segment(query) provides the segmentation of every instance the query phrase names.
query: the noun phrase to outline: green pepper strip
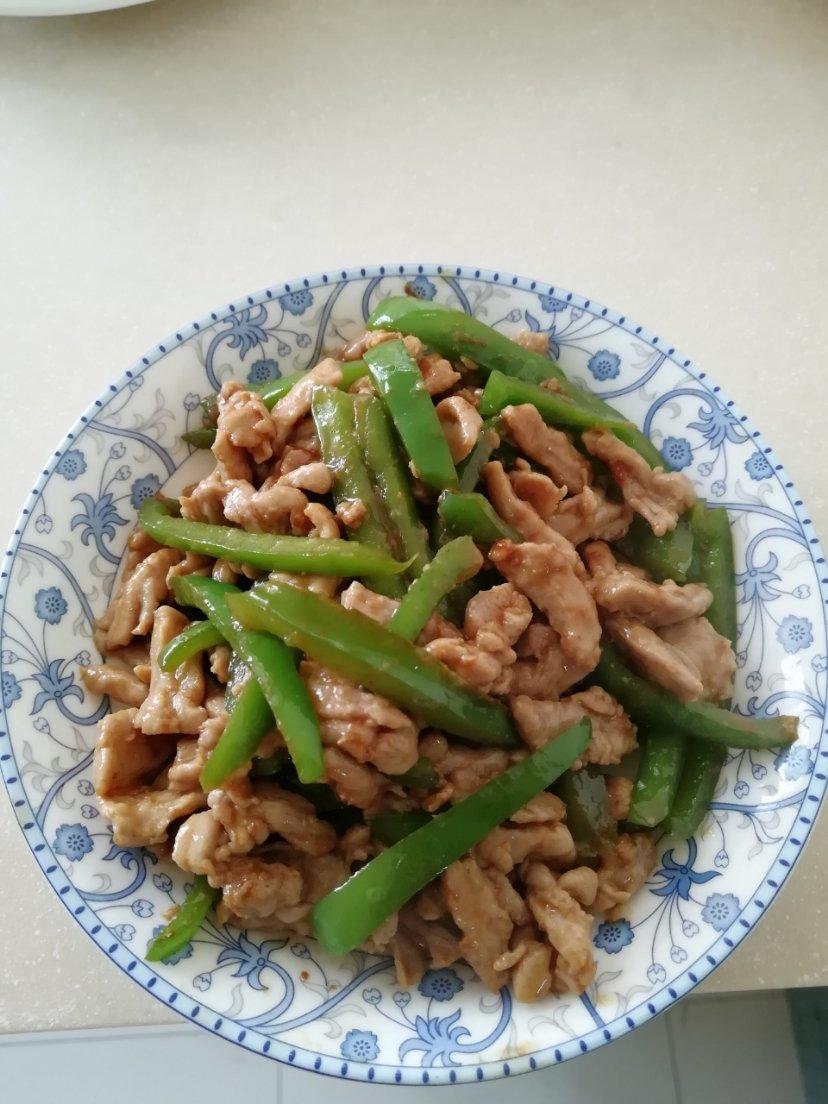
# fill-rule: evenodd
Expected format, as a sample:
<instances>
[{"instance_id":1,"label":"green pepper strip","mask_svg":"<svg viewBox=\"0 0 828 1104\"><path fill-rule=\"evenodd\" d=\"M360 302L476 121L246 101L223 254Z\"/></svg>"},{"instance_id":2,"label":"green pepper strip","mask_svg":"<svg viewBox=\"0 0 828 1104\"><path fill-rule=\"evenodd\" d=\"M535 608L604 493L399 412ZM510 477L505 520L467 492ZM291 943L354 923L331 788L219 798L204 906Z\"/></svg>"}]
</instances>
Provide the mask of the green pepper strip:
<instances>
[{"instance_id":1,"label":"green pepper strip","mask_svg":"<svg viewBox=\"0 0 828 1104\"><path fill-rule=\"evenodd\" d=\"M380 813L368 820L372 835L383 845L390 847L411 834L418 829L431 822L433 816L422 810L417 809L409 811L389 811Z\"/></svg>"},{"instance_id":2,"label":"green pepper strip","mask_svg":"<svg viewBox=\"0 0 828 1104\"><path fill-rule=\"evenodd\" d=\"M227 599L231 612L247 628L275 634L314 659L371 690L386 697L429 724L475 743L508 748L521 744L505 706L474 691L432 656L359 612L343 608L338 602L285 584L270 583Z\"/></svg>"},{"instance_id":3,"label":"green pepper strip","mask_svg":"<svg viewBox=\"0 0 828 1104\"><path fill-rule=\"evenodd\" d=\"M376 495L363 458L356 432L354 397L328 387L319 387L313 394L312 411L323 460L334 475L333 495L337 503L361 501L365 508L365 516L357 527L346 529L349 540L391 556L394 549L394 535ZM365 582L370 588L391 597L399 597L406 591L402 578L371 577L366 571Z\"/></svg>"},{"instance_id":4,"label":"green pepper strip","mask_svg":"<svg viewBox=\"0 0 828 1104\"><path fill-rule=\"evenodd\" d=\"M190 625L170 641L163 649L158 657L158 665L164 671L173 671L182 663L208 649L224 643L224 636L208 621L197 621Z\"/></svg>"},{"instance_id":5,"label":"green pepper strip","mask_svg":"<svg viewBox=\"0 0 828 1104\"><path fill-rule=\"evenodd\" d=\"M184 948L193 938L220 894L220 890L211 887L205 875L197 875L184 901L174 918L149 943L145 957L148 962L165 961Z\"/></svg>"},{"instance_id":6,"label":"green pepper strip","mask_svg":"<svg viewBox=\"0 0 828 1104\"><path fill-rule=\"evenodd\" d=\"M206 427L191 430L186 432L181 435L182 440L186 443L197 449L210 449L216 438L216 429Z\"/></svg>"},{"instance_id":7,"label":"green pepper strip","mask_svg":"<svg viewBox=\"0 0 828 1104\"><path fill-rule=\"evenodd\" d=\"M412 561L409 577L414 578L420 574L431 556L427 531L419 516L408 473L382 404L378 399L366 395L356 397L354 403L356 432L361 444L366 464L383 505L391 526L398 538L402 557Z\"/></svg>"},{"instance_id":8,"label":"green pepper strip","mask_svg":"<svg viewBox=\"0 0 828 1104\"><path fill-rule=\"evenodd\" d=\"M424 569L421 575L411 585L387 624L388 629L408 641L415 641L429 619L445 596L458 585L480 570L484 560L470 536L463 536L449 542L439 549L434 558Z\"/></svg>"},{"instance_id":9,"label":"green pepper strip","mask_svg":"<svg viewBox=\"0 0 828 1104\"><path fill-rule=\"evenodd\" d=\"M638 724L663 731L677 730L687 736L697 737L722 747L769 749L789 744L795 740L797 731L797 718L784 716L763 718L745 717L724 711L712 703L701 701L686 703L635 674L624 664L613 646L607 645L602 648L601 657L592 678L615 698Z\"/></svg>"},{"instance_id":10,"label":"green pepper strip","mask_svg":"<svg viewBox=\"0 0 828 1104\"><path fill-rule=\"evenodd\" d=\"M592 726L585 719L504 772L471 795L377 856L314 906L312 920L315 935L330 953L341 954L352 950L364 941L384 920L500 824L553 782L587 748Z\"/></svg>"},{"instance_id":11,"label":"green pepper strip","mask_svg":"<svg viewBox=\"0 0 828 1104\"><path fill-rule=\"evenodd\" d=\"M200 784L205 793L219 787L232 774L253 757L266 733L274 727L273 714L256 679L251 677L244 685L235 701L226 726L217 744L211 751L199 778Z\"/></svg>"},{"instance_id":12,"label":"green pepper strip","mask_svg":"<svg viewBox=\"0 0 828 1104\"><path fill-rule=\"evenodd\" d=\"M485 372L498 371L534 384L553 378L559 381L564 393L575 406L592 413L591 426L606 425L620 439L640 453L652 465L663 465L663 459L646 436L605 402L568 379L558 365L541 355L519 345L479 320L460 311L449 309L433 302L404 297L392 297L380 303L366 323L368 329L382 329L411 334L450 359L469 358Z\"/></svg>"},{"instance_id":13,"label":"green pepper strip","mask_svg":"<svg viewBox=\"0 0 828 1104\"><path fill-rule=\"evenodd\" d=\"M593 408L579 404L565 394L548 389L496 370L489 375L477 409L484 418L500 413L505 407L526 404L534 405L545 422L553 426L563 426L575 429L587 429L601 425L614 431L633 429L632 423L615 412L609 413L598 422ZM653 447L656 464L663 464L663 459Z\"/></svg>"},{"instance_id":14,"label":"green pepper strip","mask_svg":"<svg viewBox=\"0 0 828 1104\"><path fill-rule=\"evenodd\" d=\"M290 757L286 749L280 749L272 755L267 757L254 757L251 764L250 773L250 777L272 777L281 773L287 765Z\"/></svg>"},{"instance_id":15,"label":"green pepper strip","mask_svg":"<svg viewBox=\"0 0 828 1104\"><path fill-rule=\"evenodd\" d=\"M169 508L158 500L146 499L139 508L138 521L139 527L163 545L249 565L265 570L352 577L359 576L395 576L407 570L407 563L395 561L386 551L349 541L333 538L318 539L247 532L230 526L214 525L170 516Z\"/></svg>"},{"instance_id":16,"label":"green pepper strip","mask_svg":"<svg viewBox=\"0 0 828 1104\"><path fill-rule=\"evenodd\" d=\"M461 493L444 492L438 502L438 513L452 532L469 536L480 546L487 548L498 539L506 539L519 544L522 540L520 533L499 517L487 499L479 492Z\"/></svg>"},{"instance_id":17,"label":"green pepper strip","mask_svg":"<svg viewBox=\"0 0 828 1104\"><path fill-rule=\"evenodd\" d=\"M438 785L439 779L432 762L421 755L410 769L401 774L387 776L396 784L406 788L428 790L434 789Z\"/></svg>"},{"instance_id":18,"label":"green pepper strip","mask_svg":"<svg viewBox=\"0 0 828 1104\"><path fill-rule=\"evenodd\" d=\"M694 577L707 585L713 595L713 601L706 615L716 631L728 638L735 648L737 636L735 570L731 527L726 509L718 507L709 511L703 503L697 503L692 512L692 521L696 551L694 558ZM698 740L690 740L687 745L683 771L664 825L668 834L682 838L690 837L701 823L709 808L725 759L725 751Z\"/></svg>"},{"instance_id":19,"label":"green pepper strip","mask_svg":"<svg viewBox=\"0 0 828 1104\"><path fill-rule=\"evenodd\" d=\"M317 718L307 690L296 668L295 657L282 641L270 635L246 632L236 624L227 605L233 596L240 593L235 587L198 576L179 576L174 579L173 589L177 602L201 609L250 668L262 695L284 739L301 782L313 782L324 775L321 737ZM228 763L235 770L250 757L253 736L243 742L239 737L240 723L234 726L230 737L228 732L252 683L248 683L224 733L208 759L201 776L202 786L207 790L214 788L228 776ZM263 712L254 695L253 700L246 703L254 719L261 721ZM263 734L260 723L256 728L260 739Z\"/></svg>"},{"instance_id":20,"label":"green pepper strip","mask_svg":"<svg viewBox=\"0 0 828 1104\"><path fill-rule=\"evenodd\" d=\"M438 490L457 487L457 473L437 414L418 367L401 341L387 341L366 352L365 359L375 386L394 424L418 477L428 486Z\"/></svg>"},{"instance_id":21,"label":"green pepper strip","mask_svg":"<svg viewBox=\"0 0 828 1104\"><path fill-rule=\"evenodd\" d=\"M676 528L662 537L656 537L649 525L642 517L636 515L626 535L613 545L627 561L646 569L659 583L669 578L681 584L689 580L694 551L694 531L689 518L685 516L679 518Z\"/></svg>"},{"instance_id":22,"label":"green pepper strip","mask_svg":"<svg viewBox=\"0 0 828 1104\"><path fill-rule=\"evenodd\" d=\"M687 740L681 732L669 731L644 733L643 750L634 786L628 819L633 824L652 828L661 823L668 814L678 787L684 765ZM720 748L712 748L717 755L723 754Z\"/></svg>"},{"instance_id":23,"label":"green pepper strip","mask_svg":"<svg viewBox=\"0 0 828 1104\"><path fill-rule=\"evenodd\" d=\"M301 371L251 386L250 390L258 393L269 410L307 375L307 371ZM359 379L367 375L367 366L363 360L340 363L342 378L338 386L340 390L347 391ZM201 401L205 417L215 420L218 412L217 396L212 394ZM213 436L215 440L215 431L211 430Z\"/></svg>"},{"instance_id":24,"label":"green pepper strip","mask_svg":"<svg viewBox=\"0 0 828 1104\"><path fill-rule=\"evenodd\" d=\"M608 794L604 777L587 769L575 772L567 771L562 777L554 790L567 806L566 822L574 841L579 858L591 860L598 857L613 844L617 836L617 825L611 814Z\"/></svg>"},{"instance_id":25,"label":"green pepper strip","mask_svg":"<svg viewBox=\"0 0 828 1104\"><path fill-rule=\"evenodd\" d=\"M477 441L468 456L457 465L458 485L460 492L473 492L479 481L483 466L488 462L499 442L498 430L499 419L491 418L485 421Z\"/></svg>"}]
</instances>

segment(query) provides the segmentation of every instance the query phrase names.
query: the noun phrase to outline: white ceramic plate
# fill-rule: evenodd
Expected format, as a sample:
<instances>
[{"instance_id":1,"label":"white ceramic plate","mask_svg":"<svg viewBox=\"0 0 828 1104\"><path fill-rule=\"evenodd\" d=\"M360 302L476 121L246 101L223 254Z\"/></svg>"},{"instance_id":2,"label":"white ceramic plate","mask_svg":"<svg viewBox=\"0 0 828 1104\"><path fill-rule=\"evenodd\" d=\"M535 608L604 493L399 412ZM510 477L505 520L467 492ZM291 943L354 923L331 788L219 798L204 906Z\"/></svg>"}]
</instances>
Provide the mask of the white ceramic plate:
<instances>
[{"instance_id":1,"label":"white ceramic plate","mask_svg":"<svg viewBox=\"0 0 828 1104\"><path fill-rule=\"evenodd\" d=\"M248 296L169 336L110 386L53 452L23 510L1 573L0 666L5 722L0 737L0 768L25 837L62 902L108 957L153 995L189 1020L255 1052L334 1076L408 1084L484 1080L559 1062L616 1038L669 1006L715 968L754 926L782 886L807 837L825 790L826 582L824 561L808 515L772 450L714 383L666 341L599 304L545 284L496 273L440 266L399 265L324 274ZM734 708L759 715L793 711L801 717L800 739L782 755L739 752L727 764L710 814L694 840L662 841L658 870L631 903L625 919L596 927L597 978L584 997L551 998L532 1006L513 1005L507 990L493 996L463 967L429 972L412 991L399 991L387 960L356 954L333 960L307 939L278 940L210 925L168 964L149 966L140 956L167 909L185 896L185 875L147 851L119 848L94 803L89 755L106 703L83 693L77 668L90 660L92 619L103 611L126 539L142 497L190 482L203 458L190 455L179 434L199 424L199 397L229 376L254 381L313 365L322 350L358 334L371 307L409 281L417 294L456 305L508 333L527 327L547 334L550 351L568 372L608 398L649 433L671 466L686 471L702 494L728 507L735 529L740 631Z\"/></svg>"},{"instance_id":2,"label":"white ceramic plate","mask_svg":"<svg viewBox=\"0 0 828 1104\"><path fill-rule=\"evenodd\" d=\"M62 2L58 0L0 0L0 16L58 16L90 13L127 7L150 2L152 0L66 0Z\"/></svg>"}]
</instances>

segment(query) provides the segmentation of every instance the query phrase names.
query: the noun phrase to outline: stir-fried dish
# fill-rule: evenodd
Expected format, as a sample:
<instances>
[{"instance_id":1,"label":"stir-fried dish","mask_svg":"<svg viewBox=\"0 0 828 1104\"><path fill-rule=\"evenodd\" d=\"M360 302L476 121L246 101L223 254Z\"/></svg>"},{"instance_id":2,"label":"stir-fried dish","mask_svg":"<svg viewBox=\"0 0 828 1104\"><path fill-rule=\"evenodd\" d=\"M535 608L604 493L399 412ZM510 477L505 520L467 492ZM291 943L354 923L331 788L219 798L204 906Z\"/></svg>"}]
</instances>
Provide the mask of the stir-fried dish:
<instances>
[{"instance_id":1,"label":"stir-fried dish","mask_svg":"<svg viewBox=\"0 0 828 1104\"><path fill-rule=\"evenodd\" d=\"M94 758L94 786L117 845L150 847L196 877L185 902L150 945L147 958L163 961L187 943L213 908L220 923L317 937L333 954L360 949L393 956L400 985L414 985L426 970L464 960L494 991L509 983L518 1001L586 989L596 972L591 937L595 916L619 917L654 867L656 834L690 835L705 816L728 747L773 748L796 738L795 719L730 713L736 629L731 535L726 513L699 502L685 475L665 470L654 445L617 411L565 377L534 333L508 338L464 314L410 296L381 302L360 339L305 372L252 387L230 380L204 404L205 426L186 439L214 452L215 470L180 496L143 502L110 606L95 629L102 662L84 670L85 685L119 704L103 719Z\"/></svg>"}]
</instances>

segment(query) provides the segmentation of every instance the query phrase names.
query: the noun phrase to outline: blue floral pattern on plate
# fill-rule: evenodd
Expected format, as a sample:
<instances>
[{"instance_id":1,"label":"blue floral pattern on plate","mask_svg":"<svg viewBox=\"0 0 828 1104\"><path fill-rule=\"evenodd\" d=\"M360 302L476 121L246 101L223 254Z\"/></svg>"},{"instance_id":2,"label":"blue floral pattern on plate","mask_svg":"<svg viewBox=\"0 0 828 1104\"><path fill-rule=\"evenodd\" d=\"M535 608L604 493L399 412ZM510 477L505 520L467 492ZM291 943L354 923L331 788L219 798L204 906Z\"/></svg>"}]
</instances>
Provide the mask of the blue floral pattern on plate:
<instances>
[{"instance_id":1,"label":"blue floral pattern on plate","mask_svg":"<svg viewBox=\"0 0 828 1104\"><path fill-rule=\"evenodd\" d=\"M659 337L593 301L537 282L471 269L405 265L326 274L266 290L185 327L140 360L79 420L45 468L25 505L1 573L0 686L5 724L0 732L0 768L23 834L58 896L98 946L139 984L194 1023L257 1053L332 1075L386 1083L438 1084L498 1077L556 1063L589 1050L645 1022L701 981L751 929L782 885L808 834L826 787L823 727L828 676L824 559L806 511L771 450L717 386ZM137 505L160 487L175 493L202 474L208 461L181 441L181 432L200 426L199 397L229 377L259 381L309 367L322 353L356 336L377 301L408 286L413 293L473 313L509 335L524 327L546 336L547 347L574 379L595 389L648 431L669 466L684 471L707 498L726 506L735 524L739 634L734 708L747 715L799 714L800 740L779 755L743 751L730 755L709 815L694 840L663 840L659 867L619 920L596 925L597 976L584 997L551 998L534 1006L514 1005L507 991L491 995L463 965L428 972L411 991L397 988L390 961L358 952L334 961L309 940L284 941L207 922L192 943L164 964L147 964L141 954L166 913L185 898L187 876L148 850L118 847L94 803L90 764L96 724L109 706L80 685L79 670L94 653L91 622L105 608Z\"/></svg>"}]
</instances>

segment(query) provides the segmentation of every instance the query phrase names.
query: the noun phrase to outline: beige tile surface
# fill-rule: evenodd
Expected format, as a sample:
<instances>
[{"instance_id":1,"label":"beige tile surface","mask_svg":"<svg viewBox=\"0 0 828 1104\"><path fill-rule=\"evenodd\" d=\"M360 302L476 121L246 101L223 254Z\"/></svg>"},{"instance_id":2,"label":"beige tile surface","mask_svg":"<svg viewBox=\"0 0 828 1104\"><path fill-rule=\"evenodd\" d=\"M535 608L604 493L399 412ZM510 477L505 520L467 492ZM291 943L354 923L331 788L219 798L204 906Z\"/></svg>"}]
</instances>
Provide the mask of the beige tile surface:
<instances>
[{"instance_id":1,"label":"beige tile surface","mask_svg":"<svg viewBox=\"0 0 828 1104\"><path fill-rule=\"evenodd\" d=\"M76 19L0 21L0 406L0 531L8 531L43 458L74 416L131 360L173 328L252 288L331 266L414 258L500 267L557 282L619 308L666 336L719 380L771 436L825 536L828 532L828 485L822 463L828 406L824 389L828 79L828 8L815 3L760 0L532 2L309 0L160 0L142 8ZM0 1029L10 1031L166 1022L171 1016L101 958L43 883L1 799ZM823 822L780 899L756 932L707 986L733 990L828 982L822 873L828 853L828 823Z\"/></svg>"}]
</instances>

